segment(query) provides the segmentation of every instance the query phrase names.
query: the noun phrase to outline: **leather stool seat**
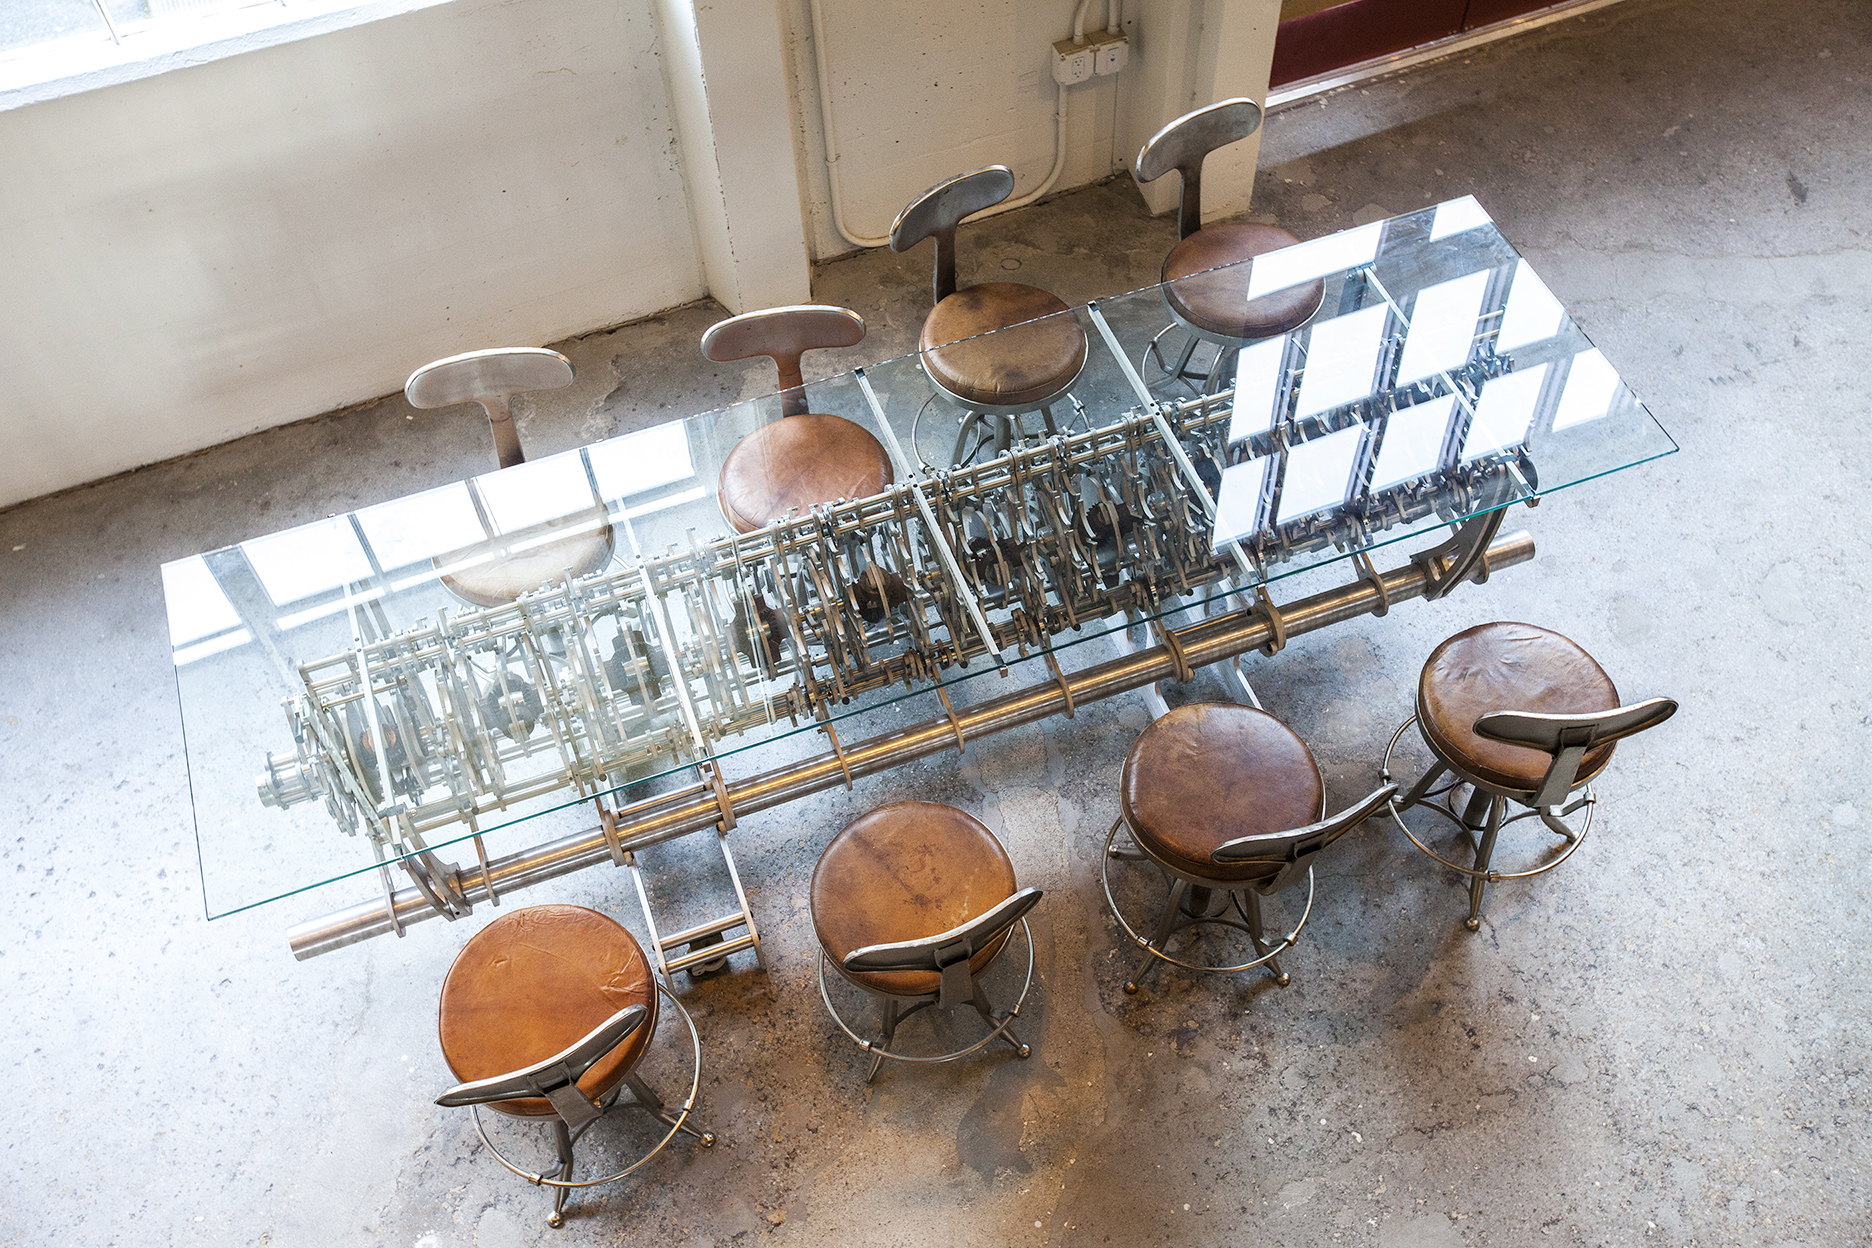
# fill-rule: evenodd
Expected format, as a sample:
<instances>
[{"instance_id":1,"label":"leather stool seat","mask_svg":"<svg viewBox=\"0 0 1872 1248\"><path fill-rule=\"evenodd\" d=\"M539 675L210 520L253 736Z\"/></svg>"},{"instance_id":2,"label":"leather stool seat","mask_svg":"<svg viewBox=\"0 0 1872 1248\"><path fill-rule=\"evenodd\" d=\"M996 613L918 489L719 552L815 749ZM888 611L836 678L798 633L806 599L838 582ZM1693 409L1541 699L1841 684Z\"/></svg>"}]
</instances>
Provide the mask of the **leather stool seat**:
<instances>
[{"instance_id":1,"label":"leather stool seat","mask_svg":"<svg viewBox=\"0 0 1872 1248\"><path fill-rule=\"evenodd\" d=\"M1422 730L1433 748L1464 775L1496 788L1525 794L1538 789L1554 757L1540 749L1482 738L1472 730L1477 717L1496 710L1552 714L1582 714L1610 710L1621 704L1614 683L1584 649L1560 634L1525 623L1497 622L1470 628L1447 639L1432 652L1421 673L1417 705ZM1582 784L1608 765L1616 745L1609 741L1586 752L1576 776Z\"/></svg>"},{"instance_id":2,"label":"leather stool seat","mask_svg":"<svg viewBox=\"0 0 1872 1248\"><path fill-rule=\"evenodd\" d=\"M1046 291L1025 284L996 282L962 289L940 301L925 320L918 345L931 378L961 401L993 408L1048 403L1070 387L1085 363L1087 352L1086 332L1069 312L1066 304ZM1019 325L1023 327L985 340L978 336ZM1021 324L1045 317L1053 318L1029 325Z\"/></svg>"},{"instance_id":3,"label":"leather stool seat","mask_svg":"<svg viewBox=\"0 0 1872 1248\"><path fill-rule=\"evenodd\" d=\"M1124 817L1139 846L1179 875L1192 880L1248 883L1277 874L1279 867L1262 863L1218 864L1210 860L1215 848L1230 840L1259 833L1275 833L1314 824L1324 815L1324 784L1316 763L1302 740L1271 714L1230 703L1197 703L1175 708L1149 725L1134 744L1123 768L1120 792Z\"/></svg>"},{"instance_id":4,"label":"leather stool seat","mask_svg":"<svg viewBox=\"0 0 1872 1248\"><path fill-rule=\"evenodd\" d=\"M737 442L724 461L718 481L718 499L724 515L739 533L752 532L793 511L804 513L813 506L838 500L865 498L880 492L893 483L894 476L887 452L875 435L856 423L834 415L805 413L789 416L760 427Z\"/></svg>"},{"instance_id":5,"label":"leather stool seat","mask_svg":"<svg viewBox=\"0 0 1872 1248\"><path fill-rule=\"evenodd\" d=\"M569 567L574 578L600 571L610 562L614 549L614 534L601 509L595 508L555 519L526 532L505 535L436 558L432 564L438 569L454 568L440 576L444 586L461 599L478 607L502 606L543 585L560 583ZM560 529L574 530L564 536L540 541ZM513 545L527 544L525 549L513 551Z\"/></svg>"},{"instance_id":6,"label":"leather stool seat","mask_svg":"<svg viewBox=\"0 0 1872 1248\"><path fill-rule=\"evenodd\" d=\"M914 801L888 804L865 813L835 836L816 865L811 886L811 912L817 938L830 961L858 986L890 996L915 997L937 994L942 976L934 972L845 972L841 964L848 953L867 946L920 939L947 931L985 913L1016 893L1016 879L1011 861L991 831L967 813L943 804ZM1006 945L1005 931L969 960L973 973L980 975Z\"/></svg>"},{"instance_id":7,"label":"leather stool seat","mask_svg":"<svg viewBox=\"0 0 1872 1248\"><path fill-rule=\"evenodd\" d=\"M1304 323L1320 309L1324 294L1324 280L1292 286L1248 302L1247 291L1253 266L1238 262L1300 242L1293 234L1274 226L1249 222L1222 222L1202 227L1177 244L1165 259L1160 280L1185 279L1164 287L1165 298L1177 315L1202 332L1232 340L1257 340L1284 334ZM1205 272L1226 265L1235 266L1216 272Z\"/></svg>"},{"instance_id":8,"label":"leather stool seat","mask_svg":"<svg viewBox=\"0 0 1872 1248\"><path fill-rule=\"evenodd\" d=\"M650 1012L642 1026L578 1080L580 1090L596 1101L618 1086L638 1062L655 1032L658 996L645 954L628 931L609 917L581 907L546 904L506 913L471 938L452 964L442 988L437 1022L443 1057L458 1080L469 1082L520 1070L563 1051L620 1010L638 1003ZM554 1114L551 1102L541 1097L497 1102L490 1107L511 1115L542 1117Z\"/></svg>"}]
</instances>

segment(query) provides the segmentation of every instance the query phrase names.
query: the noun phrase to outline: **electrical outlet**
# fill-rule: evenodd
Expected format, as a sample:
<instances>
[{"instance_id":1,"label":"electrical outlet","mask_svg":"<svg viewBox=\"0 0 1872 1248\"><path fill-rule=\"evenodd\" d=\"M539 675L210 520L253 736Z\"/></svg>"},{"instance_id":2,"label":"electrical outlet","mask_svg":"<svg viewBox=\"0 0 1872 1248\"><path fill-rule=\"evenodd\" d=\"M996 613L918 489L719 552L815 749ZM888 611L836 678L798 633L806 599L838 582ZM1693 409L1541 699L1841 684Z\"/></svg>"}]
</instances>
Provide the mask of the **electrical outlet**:
<instances>
[{"instance_id":1,"label":"electrical outlet","mask_svg":"<svg viewBox=\"0 0 1872 1248\"><path fill-rule=\"evenodd\" d=\"M1128 61L1129 44L1127 36L1121 32L1105 32L1093 46L1096 75L1107 75L1116 73L1123 69Z\"/></svg>"},{"instance_id":2,"label":"electrical outlet","mask_svg":"<svg viewBox=\"0 0 1872 1248\"><path fill-rule=\"evenodd\" d=\"M1055 42L1052 46L1052 73L1056 82L1069 86L1084 82L1093 77L1096 69L1096 45L1092 43L1076 44L1069 38Z\"/></svg>"}]
</instances>

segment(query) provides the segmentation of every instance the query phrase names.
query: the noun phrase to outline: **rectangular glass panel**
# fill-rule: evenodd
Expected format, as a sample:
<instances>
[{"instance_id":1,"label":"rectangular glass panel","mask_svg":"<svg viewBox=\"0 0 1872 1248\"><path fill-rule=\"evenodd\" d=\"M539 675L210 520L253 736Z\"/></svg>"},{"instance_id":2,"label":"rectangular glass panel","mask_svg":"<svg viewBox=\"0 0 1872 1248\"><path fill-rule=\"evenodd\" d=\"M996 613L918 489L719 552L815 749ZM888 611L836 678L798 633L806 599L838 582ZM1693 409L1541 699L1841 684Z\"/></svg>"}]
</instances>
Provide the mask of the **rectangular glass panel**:
<instances>
[{"instance_id":1,"label":"rectangular glass panel","mask_svg":"<svg viewBox=\"0 0 1872 1248\"><path fill-rule=\"evenodd\" d=\"M1452 522L1673 450L1673 445L1491 226L1443 206L1373 225L1296 260L1263 258L1196 276L1203 290L1249 298L1259 265L1324 281L1323 305L1311 322L1266 343L1205 339L1184 353L1177 290L1154 287L805 386L802 418L771 395L172 564L166 575L208 910L222 914L429 849L455 863L514 851L591 826L594 794L630 800L698 782L697 761L715 758L749 775L764 744L832 728L844 746L960 708L1116 655L1114 637L1133 621L1175 614L1387 543L1438 536ZM996 358L1021 364L1024 388L999 404L968 388ZM1412 342L1441 368L1403 377ZM1541 332L1504 347L1516 318Z\"/></svg>"}]
</instances>

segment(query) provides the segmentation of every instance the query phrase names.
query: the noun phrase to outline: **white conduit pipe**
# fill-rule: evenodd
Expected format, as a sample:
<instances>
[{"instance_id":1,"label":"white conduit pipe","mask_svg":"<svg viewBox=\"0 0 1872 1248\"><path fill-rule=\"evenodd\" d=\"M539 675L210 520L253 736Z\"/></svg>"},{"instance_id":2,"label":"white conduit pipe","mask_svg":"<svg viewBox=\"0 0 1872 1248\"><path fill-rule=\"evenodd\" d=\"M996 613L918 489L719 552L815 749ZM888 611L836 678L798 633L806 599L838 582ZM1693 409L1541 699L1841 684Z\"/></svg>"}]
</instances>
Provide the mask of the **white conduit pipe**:
<instances>
[{"instance_id":1,"label":"white conduit pipe","mask_svg":"<svg viewBox=\"0 0 1872 1248\"><path fill-rule=\"evenodd\" d=\"M1085 42L1084 22L1086 12L1093 0L1080 0L1074 14L1072 33L1073 43L1083 45ZM1116 33L1120 28L1120 8L1121 0L1106 0L1105 11L1105 33Z\"/></svg>"},{"instance_id":2,"label":"white conduit pipe","mask_svg":"<svg viewBox=\"0 0 1872 1248\"><path fill-rule=\"evenodd\" d=\"M810 11L831 209L835 228L846 241L857 247L872 248L888 245L888 235L870 237L854 234L844 221L836 135L829 84L827 58L823 28L822 0L811 0ZM1030 204L1048 192L1060 176L1065 162L1066 86L1057 85L1055 152L1051 169L1040 185L1024 196L1008 200L973 215L968 220L978 220Z\"/></svg>"}]
</instances>

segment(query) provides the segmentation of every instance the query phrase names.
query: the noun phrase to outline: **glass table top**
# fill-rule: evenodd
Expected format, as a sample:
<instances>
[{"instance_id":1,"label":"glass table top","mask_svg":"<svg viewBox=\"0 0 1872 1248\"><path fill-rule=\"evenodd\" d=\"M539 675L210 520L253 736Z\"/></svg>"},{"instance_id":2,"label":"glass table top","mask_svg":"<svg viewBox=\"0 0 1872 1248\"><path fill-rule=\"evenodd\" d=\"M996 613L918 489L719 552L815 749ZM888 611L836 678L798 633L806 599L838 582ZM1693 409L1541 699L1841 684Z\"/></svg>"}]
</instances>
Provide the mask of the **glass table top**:
<instances>
[{"instance_id":1,"label":"glass table top","mask_svg":"<svg viewBox=\"0 0 1872 1248\"><path fill-rule=\"evenodd\" d=\"M989 673L1033 682L1110 657L1113 633L1278 580L1674 451L1677 447L1474 201L1470 196L945 347L940 362L908 355L804 386L805 407L867 429L888 454L893 482L870 498L836 500L737 534L717 498L725 459L745 437L782 418L782 395L769 395L163 565L207 913L214 918L432 849L492 855L538 841L528 821L597 796L696 778L696 767L802 732L865 736L946 713ZM1085 340L1085 362L1069 393L1042 410L977 419L930 378L1051 350L1074 332ZM1256 342L1190 341L1184 314L1217 301L1275 297L1318 282L1320 309L1292 333Z\"/></svg>"}]
</instances>

